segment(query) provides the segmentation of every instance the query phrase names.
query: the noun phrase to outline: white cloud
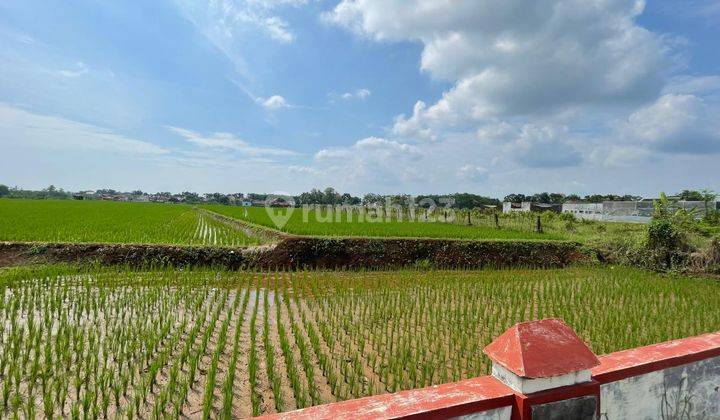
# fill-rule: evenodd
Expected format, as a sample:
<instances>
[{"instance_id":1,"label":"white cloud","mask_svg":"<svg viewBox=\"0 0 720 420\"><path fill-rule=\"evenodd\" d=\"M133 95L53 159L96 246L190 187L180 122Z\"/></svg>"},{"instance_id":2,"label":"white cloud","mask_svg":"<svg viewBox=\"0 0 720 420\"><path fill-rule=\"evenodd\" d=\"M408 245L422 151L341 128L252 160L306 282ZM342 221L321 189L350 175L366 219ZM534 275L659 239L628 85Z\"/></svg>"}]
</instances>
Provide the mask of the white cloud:
<instances>
[{"instance_id":1,"label":"white cloud","mask_svg":"<svg viewBox=\"0 0 720 420\"><path fill-rule=\"evenodd\" d=\"M158 156L168 154L168 150L152 143L118 134L108 129L59 117L39 114L8 104L0 103L0 143L9 146L28 147L43 150L66 151L88 151L105 152L141 156Z\"/></svg>"},{"instance_id":2,"label":"white cloud","mask_svg":"<svg viewBox=\"0 0 720 420\"><path fill-rule=\"evenodd\" d=\"M304 175L308 175L315 176L320 175L323 173L317 169L310 166L291 165L286 168L289 172Z\"/></svg>"},{"instance_id":3,"label":"white cloud","mask_svg":"<svg viewBox=\"0 0 720 420\"><path fill-rule=\"evenodd\" d=\"M488 175L488 171L485 167L470 164L466 164L459 168L457 175L461 180L466 180L474 182L481 182L486 180Z\"/></svg>"},{"instance_id":4,"label":"white cloud","mask_svg":"<svg viewBox=\"0 0 720 420\"><path fill-rule=\"evenodd\" d=\"M427 140L434 141L438 139L438 135L433 129L429 127L423 115L427 107L423 101L417 101L413 108L413 114L408 119L403 114L396 116L392 129L392 133L400 138Z\"/></svg>"},{"instance_id":5,"label":"white cloud","mask_svg":"<svg viewBox=\"0 0 720 420\"><path fill-rule=\"evenodd\" d=\"M85 74L89 71L86 66L83 62L77 62L74 69L69 69L59 70L59 74L64 77L72 78L80 76Z\"/></svg>"},{"instance_id":6,"label":"white cloud","mask_svg":"<svg viewBox=\"0 0 720 420\"><path fill-rule=\"evenodd\" d=\"M260 31L272 39L282 43L290 43L294 41L295 35L286 21L279 16L282 7L298 7L306 4L307 0L206 0L174 0L176 6L185 18L189 21L219 50L233 62L237 71L246 76L250 74L241 51L248 37L245 35L250 31Z\"/></svg>"},{"instance_id":7,"label":"white cloud","mask_svg":"<svg viewBox=\"0 0 720 420\"><path fill-rule=\"evenodd\" d=\"M171 126L167 126L169 130L183 138L190 143L205 149L220 151L233 151L245 157L284 157L298 155L294 151L278 148L256 146L229 133L218 132L208 135L204 135L191 130Z\"/></svg>"},{"instance_id":8,"label":"white cloud","mask_svg":"<svg viewBox=\"0 0 720 420\"><path fill-rule=\"evenodd\" d=\"M697 154L720 152L720 113L718 109L707 104L703 99L693 95L667 94L659 98L656 102L633 113L620 128L621 133L630 142L659 152Z\"/></svg>"},{"instance_id":9,"label":"white cloud","mask_svg":"<svg viewBox=\"0 0 720 420\"><path fill-rule=\"evenodd\" d=\"M682 94L696 94L715 93L720 92L720 76L716 75L696 76L692 76L680 75L672 78L663 90L663 93Z\"/></svg>"},{"instance_id":10,"label":"white cloud","mask_svg":"<svg viewBox=\"0 0 720 420\"><path fill-rule=\"evenodd\" d=\"M274 95L268 98L258 98L258 102L266 109L271 110L276 110L282 108L288 107L289 106L286 101L285 98L279 95Z\"/></svg>"},{"instance_id":11,"label":"white cloud","mask_svg":"<svg viewBox=\"0 0 720 420\"><path fill-rule=\"evenodd\" d=\"M362 88L364 89L359 89L355 92L355 96L360 99L364 99L370 96L371 95L371 91L368 89Z\"/></svg>"},{"instance_id":12,"label":"white cloud","mask_svg":"<svg viewBox=\"0 0 720 420\"><path fill-rule=\"evenodd\" d=\"M634 20L643 10L645 2L636 0L613 0L589 3L584 0L541 0L530 3L524 0L491 1L461 0L438 2L434 0L418 0L411 8L403 1L374 0L343 0L324 18L371 38L382 40L413 40L424 44L420 67L434 77L455 82L454 86L435 104L429 106L419 101L410 117L401 116L395 121L394 133L430 138L446 129L484 123L492 117L545 114L579 106L634 104L653 99L663 86L663 66L668 60L667 48L660 37L637 25Z\"/></svg>"},{"instance_id":13,"label":"white cloud","mask_svg":"<svg viewBox=\"0 0 720 420\"><path fill-rule=\"evenodd\" d=\"M341 99L347 101L355 99L362 100L366 99L372 95L372 93L369 89L365 88L361 88L354 91L350 91L339 94L332 92L327 95L331 102L335 102L337 99Z\"/></svg>"},{"instance_id":14,"label":"white cloud","mask_svg":"<svg viewBox=\"0 0 720 420\"><path fill-rule=\"evenodd\" d=\"M283 96L275 94L267 98L260 96L255 95L252 91L245 87L245 85L231 78L227 79L237 87L246 95L253 101L264 108L269 111L275 110L283 108L290 108L294 106L290 105Z\"/></svg>"},{"instance_id":15,"label":"white cloud","mask_svg":"<svg viewBox=\"0 0 720 420\"><path fill-rule=\"evenodd\" d=\"M646 163L653 159L653 154L645 148L632 145L617 145L612 144L601 146L593 150L588 159L595 164L606 167L637 167Z\"/></svg>"},{"instance_id":16,"label":"white cloud","mask_svg":"<svg viewBox=\"0 0 720 420\"><path fill-rule=\"evenodd\" d=\"M568 135L566 127L540 126L528 124L523 127L519 137L512 142L508 144L507 150L515 160L524 166L534 168L553 168L579 165L582 160L582 155L567 139Z\"/></svg>"},{"instance_id":17,"label":"white cloud","mask_svg":"<svg viewBox=\"0 0 720 420\"><path fill-rule=\"evenodd\" d=\"M388 188L393 185L398 188L400 183L416 181L420 179L426 171L422 162L425 153L416 146L388 139L376 137L369 137L360 140L348 147L339 147L319 150L316 154L312 167L324 175L338 185L351 185L356 188L362 185L380 185Z\"/></svg>"}]
</instances>

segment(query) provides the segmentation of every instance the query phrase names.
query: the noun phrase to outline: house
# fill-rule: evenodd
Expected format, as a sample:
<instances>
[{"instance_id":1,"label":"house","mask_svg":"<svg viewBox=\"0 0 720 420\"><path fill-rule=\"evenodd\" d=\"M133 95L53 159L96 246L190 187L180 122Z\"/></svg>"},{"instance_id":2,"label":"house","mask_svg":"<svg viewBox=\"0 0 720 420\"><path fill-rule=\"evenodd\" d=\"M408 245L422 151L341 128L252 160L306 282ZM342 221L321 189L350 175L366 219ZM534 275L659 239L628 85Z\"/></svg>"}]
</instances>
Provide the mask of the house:
<instances>
[{"instance_id":1,"label":"house","mask_svg":"<svg viewBox=\"0 0 720 420\"><path fill-rule=\"evenodd\" d=\"M503 202L503 213L522 212L530 212L530 202L515 203L513 202Z\"/></svg>"}]
</instances>

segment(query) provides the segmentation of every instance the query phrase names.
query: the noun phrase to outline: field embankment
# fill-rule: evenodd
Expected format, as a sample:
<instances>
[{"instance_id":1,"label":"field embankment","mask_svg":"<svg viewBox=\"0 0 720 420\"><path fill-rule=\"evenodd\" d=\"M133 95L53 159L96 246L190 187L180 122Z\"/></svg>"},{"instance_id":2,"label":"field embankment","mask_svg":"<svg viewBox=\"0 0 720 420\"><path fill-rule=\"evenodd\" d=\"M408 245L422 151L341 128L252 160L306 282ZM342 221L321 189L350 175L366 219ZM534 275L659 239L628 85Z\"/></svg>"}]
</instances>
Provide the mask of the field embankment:
<instances>
[{"instance_id":1,"label":"field embankment","mask_svg":"<svg viewBox=\"0 0 720 420\"><path fill-rule=\"evenodd\" d=\"M82 263L95 262L106 265L218 266L233 269L268 269L333 268L370 269L418 266L453 268L506 267L562 267L585 258L577 243L554 241L472 241L429 239L333 238L288 237L277 244L243 248L211 246L181 246L142 244L43 243L11 242L0 242L0 266L16 265L32 263L54 263L59 262Z\"/></svg>"}]
</instances>

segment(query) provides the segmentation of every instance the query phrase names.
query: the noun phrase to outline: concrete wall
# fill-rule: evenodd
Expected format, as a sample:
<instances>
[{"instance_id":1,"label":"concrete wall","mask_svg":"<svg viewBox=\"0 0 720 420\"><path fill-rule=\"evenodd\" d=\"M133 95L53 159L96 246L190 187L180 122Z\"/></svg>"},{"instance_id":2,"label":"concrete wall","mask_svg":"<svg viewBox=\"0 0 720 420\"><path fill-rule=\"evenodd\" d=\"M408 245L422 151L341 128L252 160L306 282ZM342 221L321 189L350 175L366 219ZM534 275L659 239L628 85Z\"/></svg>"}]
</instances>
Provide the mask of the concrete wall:
<instances>
[{"instance_id":1,"label":"concrete wall","mask_svg":"<svg viewBox=\"0 0 720 420\"><path fill-rule=\"evenodd\" d=\"M520 212L527 212L531 211L531 202L513 203L507 202L503 202L503 213Z\"/></svg>"},{"instance_id":2,"label":"concrete wall","mask_svg":"<svg viewBox=\"0 0 720 420\"><path fill-rule=\"evenodd\" d=\"M623 222L648 223L651 219L654 210L653 201L606 201L602 203L566 203L562 205L562 213L570 213L577 217L582 219L608 221ZM679 201L672 204L673 209L684 209L688 211L695 210L697 217L702 217L705 213L705 203L698 201ZM720 204L720 203L710 203L709 207L714 208Z\"/></svg>"},{"instance_id":3,"label":"concrete wall","mask_svg":"<svg viewBox=\"0 0 720 420\"><path fill-rule=\"evenodd\" d=\"M456 418L467 420L473 419L518 420L535 418L610 419L720 419L720 332L617 352L599 357L600 365L591 370L592 376L589 381L525 395L514 390L495 377L486 376L453 383L318 406L292 412L271 415L267 418L300 419L423 418L443 419Z\"/></svg>"},{"instance_id":4,"label":"concrete wall","mask_svg":"<svg viewBox=\"0 0 720 420\"><path fill-rule=\"evenodd\" d=\"M600 382L601 400L601 418L616 419L705 419L720 418L720 332L614 353L600 358L602 364L593 370L593 378Z\"/></svg>"},{"instance_id":5,"label":"concrete wall","mask_svg":"<svg viewBox=\"0 0 720 420\"><path fill-rule=\"evenodd\" d=\"M697 362L635 376L601 385L602 414L612 419L632 418L637 419L652 419L711 418L720 416L720 394L717 389L720 384L720 356Z\"/></svg>"},{"instance_id":6,"label":"concrete wall","mask_svg":"<svg viewBox=\"0 0 720 420\"><path fill-rule=\"evenodd\" d=\"M577 217L582 219L595 220L603 220L603 203L566 203L562 205L562 212L572 214Z\"/></svg>"}]
</instances>

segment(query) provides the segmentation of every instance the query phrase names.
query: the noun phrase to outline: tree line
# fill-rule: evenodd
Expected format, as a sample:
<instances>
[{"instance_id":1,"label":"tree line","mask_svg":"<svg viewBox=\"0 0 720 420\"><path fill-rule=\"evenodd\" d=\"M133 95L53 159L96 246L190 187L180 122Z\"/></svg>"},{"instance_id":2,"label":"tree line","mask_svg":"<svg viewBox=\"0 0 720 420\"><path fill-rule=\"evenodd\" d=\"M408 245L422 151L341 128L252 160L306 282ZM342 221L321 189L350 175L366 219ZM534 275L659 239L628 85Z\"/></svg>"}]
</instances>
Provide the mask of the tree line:
<instances>
[{"instance_id":1,"label":"tree line","mask_svg":"<svg viewBox=\"0 0 720 420\"><path fill-rule=\"evenodd\" d=\"M349 205L382 206L389 205L406 207L411 204L423 207L436 206L443 207L447 206L459 209L466 209L499 206L503 201L516 203L525 202L559 204L571 202L599 203L605 201L637 201L643 198L636 195L596 194L585 195L543 192L530 195L515 193L506 195L502 201L496 198L470 193L436 194L413 196L406 194L387 195L372 193L368 193L360 197L347 193L342 193L329 186L323 190L315 189L291 197L296 205ZM151 194L138 190L127 192L122 192L111 189L100 189L95 191L96 196L111 195L126 195L133 198L145 195L163 196L170 202L182 202L192 204L202 203L237 204L241 202L263 203L272 195L261 193L236 193L226 194L217 192L201 194L188 191L180 193L160 192ZM52 185L40 190L28 190L0 184L0 198L53 199L70 199L77 194ZM707 202L715 200L715 194L708 190L686 190L671 196L672 200L699 201Z\"/></svg>"}]
</instances>

